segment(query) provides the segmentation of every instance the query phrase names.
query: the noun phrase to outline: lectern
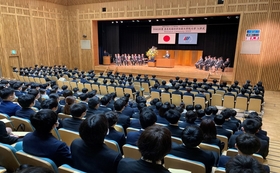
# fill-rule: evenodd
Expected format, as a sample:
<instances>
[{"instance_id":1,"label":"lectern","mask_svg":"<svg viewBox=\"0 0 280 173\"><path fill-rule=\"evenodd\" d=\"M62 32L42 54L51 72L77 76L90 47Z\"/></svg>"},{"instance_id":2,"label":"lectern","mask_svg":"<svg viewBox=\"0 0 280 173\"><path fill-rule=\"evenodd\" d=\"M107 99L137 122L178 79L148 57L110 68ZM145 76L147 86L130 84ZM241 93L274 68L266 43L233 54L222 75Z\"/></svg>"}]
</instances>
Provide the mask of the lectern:
<instances>
[{"instance_id":1,"label":"lectern","mask_svg":"<svg viewBox=\"0 0 280 173\"><path fill-rule=\"evenodd\" d=\"M111 60L110 56L103 56L103 65L110 65L111 64Z\"/></svg>"}]
</instances>

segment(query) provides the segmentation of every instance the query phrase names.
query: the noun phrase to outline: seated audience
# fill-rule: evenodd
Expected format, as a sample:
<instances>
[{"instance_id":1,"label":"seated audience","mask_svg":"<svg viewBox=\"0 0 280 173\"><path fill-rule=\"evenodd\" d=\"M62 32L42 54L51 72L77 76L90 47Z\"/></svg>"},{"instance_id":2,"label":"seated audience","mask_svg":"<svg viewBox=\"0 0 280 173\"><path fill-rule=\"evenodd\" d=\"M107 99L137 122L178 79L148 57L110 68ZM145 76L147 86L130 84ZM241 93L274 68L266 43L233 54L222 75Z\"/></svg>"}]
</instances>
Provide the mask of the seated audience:
<instances>
[{"instance_id":1,"label":"seated audience","mask_svg":"<svg viewBox=\"0 0 280 173\"><path fill-rule=\"evenodd\" d=\"M15 115L16 111L20 110L22 108L17 104L13 103L13 102L15 98L15 93L13 89L9 88L5 88L0 91L0 96L2 100L2 101L0 105L0 113L3 113L9 115L7 116L11 116Z\"/></svg>"},{"instance_id":2,"label":"seated audience","mask_svg":"<svg viewBox=\"0 0 280 173\"><path fill-rule=\"evenodd\" d=\"M100 104L99 99L98 97L92 97L94 98L90 98L88 101L88 107L89 107L86 114L86 117L90 116L94 114L105 114L103 113L108 112L103 110L105 109L99 108ZM108 111L110 111L109 108Z\"/></svg>"},{"instance_id":3,"label":"seated audience","mask_svg":"<svg viewBox=\"0 0 280 173\"><path fill-rule=\"evenodd\" d=\"M196 126L197 124L196 125L195 121L197 118L197 114L192 110L190 110L186 112L185 115L185 122L179 122L179 127L184 128L186 128L188 126L193 126L191 125Z\"/></svg>"},{"instance_id":4,"label":"seated audience","mask_svg":"<svg viewBox=\"0 0 280 173\"><path fill-rule=\"evenodd\" d=\"M81 100L80 103L85 105L88 110L88 101L89 97L88 99L88 94L83 93L78 96L80 99Z\"/></svg>"},{"instance_id":5,"label":"seated audience","mask_svg":"<svg viewBox=\"0 0 280 173\"><path fill-rule=\"evenodd\" d=\"M137 145L142 156L140 160L135 160L127 158L121 160L118 166L118 168L117 172L120 173L169 173L169 172L163 165L163 160L165 155L168 154L171 149L171 134L169 130L164 127L155 125L156 126L151 126L145 129L145 130L140 136L138 140Z\"/></svg>"},{"instance_id":6,"label":"seated audience","mask_svg":"<svg viewBox=\"0 0 280 173\"><path fill-rule=\"evenodd\" d=\"M28 92L28 94L33 95L35 98L35 102L33 107L36 107L39 111L41 108L41 103L37 100L40 98L40 94L38 90L36 89L30 89Z\"/></svg>"},{"instance_id":7,"label":"seated audience","mask_svg":"<svg viewBox=\"0 0 280 173\"><path fill-rule=\"evenodd\" d=\"M56 165L59 166L63 164L71 164L71 154L68 146L63 142L57 139L52 135L51 131L58 126L58 118L57 114L53 111L48 109L43 109L41 110L35 114L30 116L30 120L32 125L35 129L35 131L27 134L23 139L23 151L29 154L34 155L40 157L45 157L50 159L53 160Z\"/></svg>"},{"instance_id":8,"label":"seated audience","mask_svg":"<svg viewBox=\"0 0 280 173\"><path fill-rule=\"evenodd\" d=\"M166 112L165 111L165 115L166 119L169 123L167 127L170 131L172 136L180 138L182 134L182 129L178 126L178 122L180 118L180 112L179 112L176 110L171 109Z\"/></svg>"},{"instance_id":9,"label":"seated audience","mask_svg":"<svg viewBox=\"0 0 280 173\"><path fill-rule=\"evenodd\" d=\"M157 116L157 123L163 124L167 124L166 125L170 123L166 120L165 116L165 112L167 112L170 108L170 104L168 103L169 104L164 104L160 107L158 112L159 114ZM159 103L160 103L162 102L158 102L156 105Z\"/></svg>"},{"instance_id":10,"label":"seated audience","mask_svg":"<svg viewBox=\"0 0 280 173\"><path fill-rule=\"evenodd\" d=\"M126 139L124 133L120 132L119 132L113 127L117 124L118 118L118 114L112 111L108 111L110 112L106 112L105 115L107 119L109 127L109 132L106 136L105 138L111 140L113 140L117 142L122 153L123 153L122 150L122 146L126 143Z\"/></svg>"},{"instance_id":11,"label":"seated audience","mask_svg":"<svg viewBox=\"0 0 280 173\"><path fill-rule=\"evenodd\" d=\"M66 114L70 115L71 114L70 109L71 105L73 105L75 103L76 99L74 96L69 96L65 98L65 105L63 109L63 113Z\"/></svg>"},{"instance_id":12,"label":"seated audience","mask_svg":"<svg viewBox=\"0 0 280 173\"><path fill-rule=\"evenodd\" d=\"M200 162L204 164L206 169L206 173L211 173L212 169L212 166L216 165L215 164L215 158L212 152L208 151L201 150L201 149L197 147L202 141L203 139L203 133L201 129L199 127L195 126L189 126L184 129L182 134L182 138L183 144L173 148L170 153L171 154L178 157L191 160Z\"/></svg>"},{"instance_id":13,"label":"seated audience","mask_svg":"<svg viewBox=\"0 0 280 173\"><path fill-rule=\"evenodd\" d=\"M218 115L214 118L214 120L216 127L217 134L220 135L226 136L228 139L229 140L231 136L232 135L230 131L225 129L223 126L223 124L225 121L225 120L222 114Z\"/></svg>"},{"instance_id":14,"label":"seated audience","mask_svg":"<svg viewBox=\"0 0 280 173\"><path fill-rule=\"evenodd\" d=\"M115 110L118 115L118 122L117 124L121 125L124 129L126 132L127 127L131 126L130 125L130 117L122 113L124 109L126 104L124 100L123 99L119 99L114 102L114 106Z\"/></svg>"},{"instance_id":15,"label":"seated audience","mask_svg":"<svg viewBox=\"0 0 280 173\"><path fill-rule=\"evenodd\" d=\"M31 108L34 104L35 99L33 95L27 94L26 95L22 95L18 97L18 102L22 108L15 113L15 116L22 118L29 119L31 115L35 114L36 112Z\"/></svg>"},{"instance_id":16,"label":"seated audience","mask_svg":"<svg viewBox=\"0 0 280 173\"><path fill-rule=\"evenodd\" d=\"M7 128L4 122L0 121L0 142L5 144L9 144L10 145L15 143L18 142L18 138L19 140L18 136L14 135L13 136L12 129L8 127Z\"/></svg>"},{"instance_id":17,"label":"seated audience","mask_svg":"<svg viewBox=\"0 0 280 173\"><path fill-rule=\"evenodd\" d=\"M105 115L101 114L93 114L95 115L88 116L85 121L83 121L79 129L79 132L81 139L76 139L72 142L71 147L72 158L74 163L73 166L75 168L85 172L106 173L113 173L117 172L117 169L119 162L122 158L121 154L109 148L104 144L104 140L109 128L107 119L106 119Z\"/></svg>"},{"instance_id":18,"label":"seated audience","mask_svg":"<svg viewBox=\"0 0 280 173\"><path fill-rule=\"evenodd\" d=\"M223 126L225 129L229 129L233 131L234 134L238 129L238 124L236 124L236 121L232 121L231 118L232 112L231 114L231 109L227 109L229 108L225 109L220 113L224 116L225 120L225 122L224 122Z\"/></svg>"},{"instance_id":19,"label":"seated audience","mask_svg":"<svg viewBox=\"0 0 280 173\"><path fill-rule=\"evenodd\" d=\"M72 118L66 118L62 120L62 122L63 128L74 131L78 132L79 130L80 125L83 121L83 117L84 117L86 113L86 109L85 105L80 103L75 103L77 104L73 104L70 108L70 113L72 116Z\"/></svg>"}]
</instances>

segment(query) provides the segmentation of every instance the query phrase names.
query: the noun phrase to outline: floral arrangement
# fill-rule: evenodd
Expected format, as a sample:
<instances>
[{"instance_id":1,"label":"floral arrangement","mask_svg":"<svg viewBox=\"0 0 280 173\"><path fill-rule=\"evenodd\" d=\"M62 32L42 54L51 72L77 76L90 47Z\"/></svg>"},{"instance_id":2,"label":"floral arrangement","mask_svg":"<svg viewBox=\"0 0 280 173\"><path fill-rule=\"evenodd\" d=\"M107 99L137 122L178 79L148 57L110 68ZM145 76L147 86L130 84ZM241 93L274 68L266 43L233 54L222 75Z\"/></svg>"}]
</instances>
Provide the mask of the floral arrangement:
<instances>
[{"instance_id":1,"label":"floral arrangement","mask_svg":"<svg viewBox=\"0 0 280 173\"><path fill-rule=\"evenodd\" d=\"M146 53L146 55L150 58L148 59L153 60L155 57L156 56L158 55L158 52L156 48L153 47L149 49Z\"/></svg>"}]
</instances>

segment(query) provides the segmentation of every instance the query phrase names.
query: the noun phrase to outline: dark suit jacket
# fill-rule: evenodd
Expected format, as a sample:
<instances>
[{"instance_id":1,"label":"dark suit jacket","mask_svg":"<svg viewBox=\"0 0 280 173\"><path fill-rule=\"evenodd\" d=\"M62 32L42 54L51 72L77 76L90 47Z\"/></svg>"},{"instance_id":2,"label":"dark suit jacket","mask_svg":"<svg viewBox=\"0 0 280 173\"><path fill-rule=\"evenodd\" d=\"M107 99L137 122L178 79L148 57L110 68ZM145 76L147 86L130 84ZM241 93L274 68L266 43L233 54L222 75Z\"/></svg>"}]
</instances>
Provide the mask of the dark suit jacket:
<instances>
[{"instance_id":1,"label":"dark suit jacket","mask_svg":"<svg viewBox=\"0 0 280 173\"><path fill-rule=\"evenodd\" d=\"M137 144L136 144L139 138L143 131L144 130L141 130L137 131L129 132L127 135L126 143L134 146L137 146Z\"/></svg>"},{"instance_id":2,"label":"dark suit jacket","mask_svg":"<svg viewBox=\"0 0 280 173\"><path fill-rule=\"evenodd\" d=\"M157 114L157 119L156 123L167 124L165 125L169 124L169 123L165 118L158 115Z\"/></svg>"},{"instance_id":3,"label":"dark suit jacket","mask_svg":"<svg viewBox=\"0 0 280 173\"><path fill-rule=\"evenodd\" d=\"M167 126L166 126L170 131L172 136L176 137L181 138L182 132L182 130L179 126L169 125Z\"/></svg>"},{"instance_id":4,"label":"dark suit jacket","mask_svg":"<svg viewBox=\"0 0 280 173\"><path fill-rule=\"evenodd\" d=\"M132 173L130 172L137 173L170 173L170 171L169 171L164 167L162 165L150 163L143 160L142 159L138 160L134 160L129 158L125 158L120 161L117 172L120 173Z\"/></svg>"},{"instance_id":5,"label":"dark suit jacket","mask_svg":"<svg viewBox=\"0 0 280 173\"><path fill-rule=\"evenodd\" d=\"M81 139L77 139L72 142L71 146L71 150L73 161L73 167L80 170L85 172L104 173L116 173L119 161L122 159L121 154L116 152L109 148L104 144L99 148L94 148L96 147L86 145L84 141Z\"/></svg>"},{"instance_id":6,"label":"dark suit jacket","mask_svg":"<svg viewBox=\"0 0 280 173\"><path fill-rule=\"evenodd\" d=\"M40 157L45 157L50 159L54 161L57 166L59 166L63 164L71 164L72 162L71 158L71 154L68 146L63 142L57 139L50 133L46 136L42 136L35 131L37 130L33 131L35 132L29 133L23 138L23 151L29 154L34 155Z\"/></svg>"},{"instance_id":7,"label":"dark suit jacket","mask_svg":"<svg viewBox=\"0 0 280 173\"><path fill-rule=\"evenodd\" d=\"M177 94L182 96L184 94L180 91L176 91L178 90L174 91L173 90L172 94Z\"/></svg>"},{"instance_id":8,"label":"dark suit jacket","mask_svg":"<svg viewBox=\"0 0 280 173\"><path fill-rule=\"evenodd\" d=\"M125 105L124 111L123 109L122 114L129 116L131 118L134 113L134 109L133 109L127 105L126 107Z\"/></svg>"},{"instance_id":9,"label":"dark suit jacket","mask_svg":"<svg viewBox=\"0 0 280 173\"><path fill-rule=\"evenodd\" d=\"M124 130L128 129L126 128L130 126L130 117L126 115L119 112L117 112L118 114L118 120L117 124L121 125L122 127L123 125Z\"/></svg>"},{"instance_id":10,"label":"dark suit jacket","mask_svg":"<svg viewBox=\"0 0 280 173\"><path fill-rule=\"evenodd\" d=\"M182 95L192 96L194 100L194 95L195 94L186 92Z\"/></svg>"},{"instance_id":11,"label":"dark suit jacket","mask_svg":"<svg viewBox=\"0 0 280 173\"><path fill-rule=\"evenodd\" d=\"M163 91L159 90L161 89L151 88L151 92L157 92L161 93Z\"/></svg>"},{"instance_id":12,"label":"dark suit jacket","mask_svg":"<svg viewBox=\"0 0 280 173\"><path fill-rule=\"evenodd\" d=\"M24 94L18 90L15 90L15 94L17 98L18 97Z\"/></svg>"},{"instance_id":13,"label":"dark suit jacket","mask_svg":"<svg viewBox=\"0 0 280 173\"><path fill-rule=\"evenodd\" d=\"M218 135L222 135L227 137L228 139L229 140L231 136L231 132L220 126L216 126L216 130Z\"/></svg>"},{"instance_id":14,"label":"dark suit jacket","mask_svg":"<svg viewBox=\"0 0 280 173\"><path fill-rule=\"evenodd\" d=\"M81 101L80 104L82 104L86 106L86 109L88 109L88 103L84 101Z\"/></svg>"},{"instance_id":15,"label":"dark suit jacket","mask_svg":"<svg viewBox=\"0 0 280 173\"><path fill-rule=\"evenodd\" d=\"M186 128L188 126L197 126L197 124L195 123L190 123L183 121L185 122L180 122L178 123L179 127L184 128Z\"/></svg>"},{"instance_id":16,"label":"dark suit jacket","mask_svg":"<svg viewBox=\"0 0 280 173\"><path fill-rule=\"evenodd\" d=\"M114 127L109 127L109 134L105 136L107 137L104 138L111 140L113 140L117 142L122 153L123 153L122 150L122 146L126 143L126 139L124 133L123 133L116 131Z\"/></svg>"},{"instance_id":17,"label":"dark suit jacket","mask_svg":"<svg viewBox=\"0 0 280 173\"><path fill-rule=\"evenodd\" d=\"M0 105L0 113L3 113L8 115L11 116L15 115L16 111L20 110L21 108L19 105L14 103L10 101L2 101Z\"/></svg>"},{"instance_id":18,"label":"dark suit jacket","mask_svg":"<svg viewBox=\"0 0 280 173\"><path fill-rule=\"evenodd\" d=\"M269 150L268 142L264 140L260 139L261 145L261 146L260 150L256 153L259 154L265 159L268 154ZM228 146L230 148L236 149L235 148L236 139L238 135L232 135L229 141Z\"/></svg>"},{"instance_id":19,"label":"dark suit jacket","mask_svg":"<svg viewBox=\"0 0 280 173\"><path fill-rule=\"evenodd\" d=\"M40 111L41 107L41 103L37 100L35 100L35 104L34 107L38 108Z\"/></svg>"},{"instance_id":20,"label":"dark suit jacket","mask_svg":"<svg viewBox=\"0 0 280 173\"><path fill-rule=\"evenodd\" d=\"M29 119L31 115L35 114L36 112L32 110L34 109L28 108L22 108L22 109L17 111L15 114L15 116L22 118Z\"/></svg>"},{"instance_id":21,"label":"dark suit jacket","mask_svg":"<svg viewBox=\"0 0 280 173\"><path fill-rule=\"evenodd\" d=\"M189 148L183 145L179 145L179 146L172 149L170 153L171 154L175 156L191 160L200 162L204 164L206 169L206 173L211 173L212 167L215 163L215 158L212 152L202 150L198 148Z\"/></svg>"},{"instance_id":22,"label":"dark suit jacket","mask_svg":"<svg viewBox=\"0 0 280 173\"><path fill-rule=\"evenodd\" d=\"M209 119L214 120L214 118L210 115L206 115L202 117L202 121L204 119Z\"/></svg>"},{"instance_id":23,"label":"dark suit jacket","mask_svg":"<svg viewBox=\"0 0 280 173\"><path fill-rule=\"evenodd\" d=\"M82 119L74 118L65 118L62 122L63 128L64 128L68 130L73 130L71 131L79 132L79 129L80 125L83 121Z\"/></svg>"},{"instance_id":24,"label":"dark suit jacket","mask_svg":"<svg viewBox=\"0 0 280 173\"><path fill-rule=\"evenodd\" d=\"M230 120L226 120L223 125L223 128L233 130L233 134L234 133L238 130L236 122Z\"/></svg>"},{"instance_id":25,"label":"dark suit jacket","mask_svg":"<svg viewBox=\"0 0 280 173\"><path fill-rule=\"evenodd\" d=\"M264 100L262 96L260 95L251 95L250 98L251 100L251 98L256 99L260 99L262 104Z\"/></svg>"},{"instance_id":26,"label":"dark suit jacket","mask_svg":"<svg viewBox=\"0 0 280 173\"><path fill-rule=\"evenodd\" d=\"M90 115L97 114L104 114L105 113L104 109L103 109L99 107L100 108L94 109L88 108L87 113L86 111L86 116L84 117L89 117Z\"/></svg>"},{"instance_id":27,"label":"dark suit jacket","mask_svg":"<svg viewBox=\"0 0 280 173\"><path fill-rule=\"evenodd\" d=\"M9 144L9 145L14 143L18 141L18 138L16 137L11 136L7 133L5 123L4 124L1 120L0 122L0 142L5 144Z\"/></svg>"},{"instance_id":28,"label":"dark suit jacket","mask_svg":"<svg viewBox=\"0 0 280 173\"><path fill-rule=\"evenodd\" d=\"M142 128L140 123L139 119L131 119L130 123L130 127L140 129Z\"/></svg>"}]
</instances>

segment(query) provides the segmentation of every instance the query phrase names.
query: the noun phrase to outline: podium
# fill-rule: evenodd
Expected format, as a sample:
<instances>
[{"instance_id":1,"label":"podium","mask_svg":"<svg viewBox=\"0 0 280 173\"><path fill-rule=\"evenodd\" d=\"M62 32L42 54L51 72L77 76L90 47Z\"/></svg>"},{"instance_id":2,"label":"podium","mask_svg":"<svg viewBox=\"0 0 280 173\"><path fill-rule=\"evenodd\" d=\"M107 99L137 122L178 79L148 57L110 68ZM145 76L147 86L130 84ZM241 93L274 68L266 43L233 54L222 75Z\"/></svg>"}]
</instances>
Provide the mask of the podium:
<instances>
[{"instance_id":1,"label":"podium","mask_svg":"<svg viewBox=\"0 0 280 173\"><path fill-rule=\"evenodd\" d=\"M174 68L175 63L175 59L157 59L156 63L156 67L170 68Z\"/></svg>"},{"instance_id":2,"label":"podium","mask_svg":"<svg viewBox=\"0 0 280 173\"><path fill-rule=\"evenodd\" d=\"M110 65L111 63L111 57L109 56L103 56L103 65Z\"/></svg>"}]
</instances>

